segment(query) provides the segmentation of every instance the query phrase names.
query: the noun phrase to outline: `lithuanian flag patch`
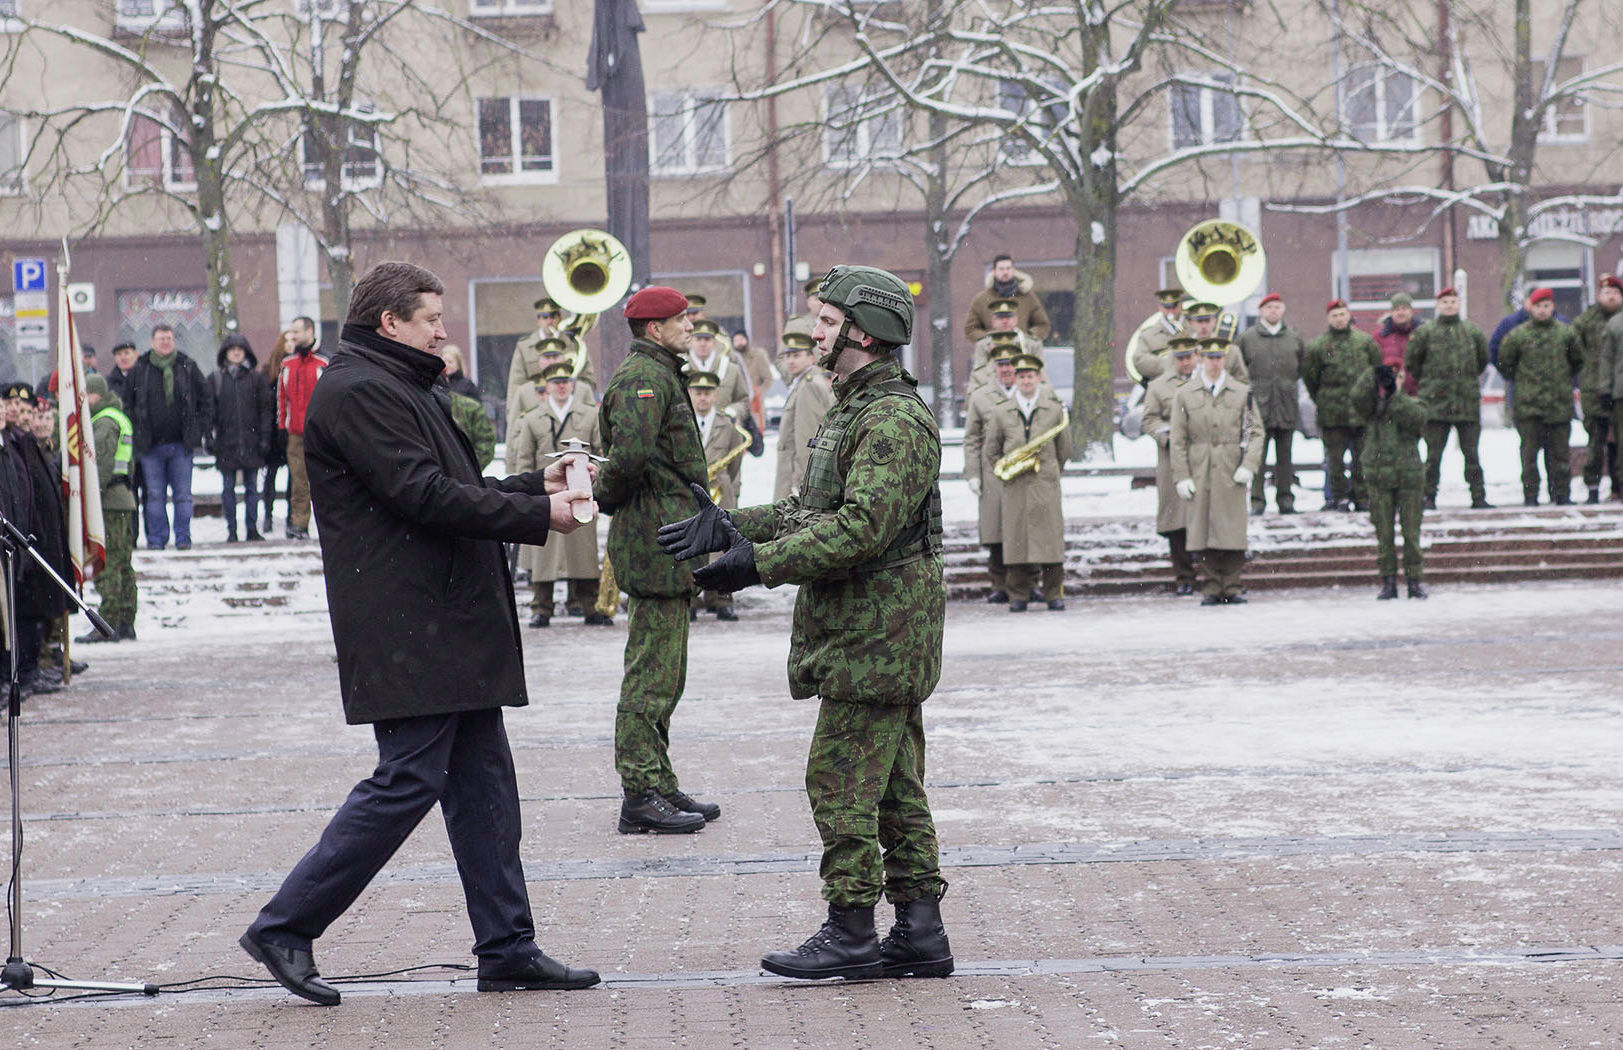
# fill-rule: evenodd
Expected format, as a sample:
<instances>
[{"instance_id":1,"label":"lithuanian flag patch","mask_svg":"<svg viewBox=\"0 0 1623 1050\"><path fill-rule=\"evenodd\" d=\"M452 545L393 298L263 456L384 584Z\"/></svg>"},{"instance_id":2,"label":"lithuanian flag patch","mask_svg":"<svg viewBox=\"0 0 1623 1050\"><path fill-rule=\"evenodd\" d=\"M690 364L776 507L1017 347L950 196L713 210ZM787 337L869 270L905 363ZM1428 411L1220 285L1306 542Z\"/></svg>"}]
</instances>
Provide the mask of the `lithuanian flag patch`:
<instances>
[{"instance_id":1,"label":"lithuanian flag patch","mask_svg":"<svg viewBox=\"0 0 1623 1050\"><path fill-rule=\"evenodd\" d=\"M635 392L636 397L641 398L651 398L655 396L655 392L652 388L637 389Z\"/></svg>"}]
</instances>

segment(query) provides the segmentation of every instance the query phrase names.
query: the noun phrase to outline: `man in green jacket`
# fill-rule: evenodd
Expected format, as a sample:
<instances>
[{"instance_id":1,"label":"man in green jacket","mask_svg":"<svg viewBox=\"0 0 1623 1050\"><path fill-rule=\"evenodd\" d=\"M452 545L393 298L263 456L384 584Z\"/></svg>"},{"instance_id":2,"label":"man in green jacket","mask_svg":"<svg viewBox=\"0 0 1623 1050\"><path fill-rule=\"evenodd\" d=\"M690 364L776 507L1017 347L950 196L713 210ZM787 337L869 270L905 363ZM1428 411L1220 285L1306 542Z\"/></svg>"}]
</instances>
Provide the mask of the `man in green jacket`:
<instances>
[{"instance_id":1,"label":"man in green jacket","mask_svg":"<svg viewBox=\"0 0 1623 1050\"><path fill-rule=\"evenodd\" d=\"M750 585L799 584L790 644L789 689L796 699L821 698L806 770L807 791L824 847L820 871L829 908L825 924L797 949L766 954L761 965L773 973L798 978L948 975L954 966L938 905L944 892L936 835L924 787L925 746L921 707L940 677L945 608L939 487L940 440L936 423L895 354L910 339L914 304L905 283L886 271L863 266L836 266L820 285L813 335L825 355L820 363L835 377L836 403L822 422L800 492L778 503L728 513L713 507L661 529L661 545L680 559L723 550L722 557L694 574L702 585L732 592ZM882 943L877 935L873 911L882 893L895 906L896 921Z\"/></svg>"},{"instance_id":2,"label":"man in green jacket","mask_svg":"<svg viewBox=\"0 0 1623 1050\"><path fill-rule=\"evenodd\" d=\"M114 638L105 638L96 630L74 639L76 643L135 640L134 621L137 609L137 582L133 568L134 530L137 505L130 482L133 463L133 427L117 394L110 392L105 378L97 373L86 377L86 397L92 413L92 433L95 446L105 534L105 563L93 580L101 599L99 614L117 631Z\"/></svg>"},{"instance_id":3,"label":"man in green jacket","mask_svg":"<svg viewBox=\"0 0 1623 1050\"><path fill-rule=\"evenodd\" d=\"M1583 366L1579 376L1580 404L1588 442L1582 477L1588 489L1587 503L1600 503L1600 483L1603 473L1612 477L1611 495L1614 500L1620 497L1620 476L1618 466L1617 443L1613 434L1613 412L1603 407L1610 392L1611 375L1602 373L1602 338L1608 323L1623 310L1623 279L1608 273L1598 281L1596 300L1573 321L1583 354Z\"/></svg>"},{"instance_id":4,"label":"man in green jacket","mask_svg":"<svg viewBox=\"0 0 1623 1050\"><path fill-rule=\"evenodd\" d=\"M1527 298L1530 319L1512 331L1501 344L1497 366L1506 379L1516 384L1513 414L1520 441L1524 505L1538 506L1538 456L1542 450L1550 500L1557 505L1570 504L1570 426L1573 415L1573 385L1583 363L1578 337L1571 327L1554 319L1554 294L1549 288L1537 288Z\"/></svg>"},{"instance_id":5,"label":"man in green jacket","mask_svg":"<svg viewBox=\"0 0 1623 1050\"><path fill-rule=\"evenodd\" d=\"M1382 363L1380 349L1373 337L1352 327L1350 310L1344 300L1334 299L1326 306L1328 330L1310 343L1303 357L1302 378L1315 403L1317 419L1326 453L1330 498L1325 510L1367 510L1358 463L1362 445L1363 424L1352 402L1352 387L1361 375ZM1345 462L1351 453L1350 471Z\"/></svg>"},{"instance_id":6,"label":"man in green jacket","mask_svg":"<svg viewBox=\"0 0 1623 1050\"><path fill-rule=\"evenodd\" d=\"M625 662L615 728L615 760L624 793L618 827L621 832L685 833L698 831L721 814L719 805L697 801L681 791L668 754L670 720L685 688L689 628L688 607L695 590L691 570L662 556L655 536L659 526L693 511L691 486L705 483L708 468L681 369L694 324L687 316L687 296L667 286L649 286L632 295L623 310L634 337L629 352L604 389L597 419L609 459L599 470L594 489L600 508L612 515L606 551L620 585L629 595Z\"/></svg>"},{"instance_id":7,"label":"man in green jacket","mask_svg":"<svg viewBox=\"0 0 1623 1050\"><path fill-rule=\"evenodd\" d=\"M1421 325L1411 336L1405 352L1405 371L1417 384L1418 395L1427 412L1425 435L1427 451L1424 509L1435 509L1443 455L1451 430L1456 432L1464 463L1464 477L1470 490L1473 510L1491 508L1485 497L1485 482L1479 456L1481 420L1479 377L1489 364L1488 342L1481 329L1460 316L1461 301L1455 289L1449 286L1437 292L1435 319Z\"/></svg>"},{"instance_id":8,"label":"man in green jacket","mask_svg":"<svg viewBox=\"0 0 1623 1050\"><path fill-rule=\"evenodd\" d=\"M1422 555L1419 541L1423 510L1424 476L1417 446L1426 422L1426 410L1422 402L1400 390L1395 369L1383 363L1359 379L1353 390L1353 403L1365 421L1365 444L1360 462L1378 544L1377 568L1383 583L1377 599L1396 599L1398 562L1394 527L1401 522L1402 538L1402 566L1407 582L1408 598L1426 599L1427 593L1422 583Z\"/></svg>"},{"instance_id":9,"label":"man in green jacket","mask_svg":"<svg viewBox=\"0 0 1623 1050\"><path fill-rule=\"evenodd\" d=\"M1263 447L1265 463L1268 444L1273 446L1275 461L1274 475L1276 504L1281 514L1294 513L1294 473L1292 459L1292 440L1300 422L1297 388L1306 349L1302 336L1284 322L1286 306L1280 293L1269 293L1259 303L1259 322L1240 334L1237 346L1250 374L1251 389L1264 429ZM1251 482L1250 503L1252 514L1262 514L1266 506L1263 469L1259 468Z\"/></svg>"}]
</instances>

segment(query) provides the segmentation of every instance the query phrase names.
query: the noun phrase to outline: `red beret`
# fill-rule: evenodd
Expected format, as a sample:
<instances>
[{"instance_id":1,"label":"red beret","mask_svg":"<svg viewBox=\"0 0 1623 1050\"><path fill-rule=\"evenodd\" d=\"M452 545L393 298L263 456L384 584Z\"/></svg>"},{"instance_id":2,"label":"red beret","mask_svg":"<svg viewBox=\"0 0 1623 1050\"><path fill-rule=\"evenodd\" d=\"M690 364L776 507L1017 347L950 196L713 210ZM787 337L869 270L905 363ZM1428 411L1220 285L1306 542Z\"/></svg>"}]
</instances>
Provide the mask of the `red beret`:
<instances>
[{"instance_id":1,"label":"red beret","mask_svg":"<svg viewBox=\"0 0 1623 1050\"><path fill-rule=\"evenodd\" d=\"M628 299L623 309L626 320L665 320L685 313L688 308L688 297L674 288L666 286L648 286L638 291Z\"/></svg>"},{"instance_id":2,"label":"red beret","mask_svg":"<svg viewBox=\"0 0 1623 1050\"><path fill-rule=\"evenodd\" d=\"M1275 292L1264 296L1260 302L1259 306L1268 304L1272 302L1284 302L1282 297L1279 293Z\"/></svg>"},{"instance_id":3,"label":"red beret","mask_svg":"<svg viewBox=\"0 0 1623 1050\"><path fill-rule=\"evenodd\" d=\"M1343 299L1336 298L1327 303L1326 308L1327 313L1339 308L1343 309L1347 308L1347 304Z\"/></svg>"},{"instance_id":4,"label":"red beret","mask_svg":"<svg viewBox=\"0 0 1623 1050\"><path fill-rule=\"evenodd\" d=\"M1623 280L1617 276L1612 274L1608 274L1601 277L1598 283L1600 288L1609 287L1623 291Z\"/></svg>"},{"instance_id":5,"label":"red beret","mask_svg":"<svg viewBox=\"0 0 1623 1050\"><path fill-rule=\"evenodd\" d=\"M1458 290L1451 285L1442 289L1437 292L1435 298L1439 299L1448 296L1453 296L1458 297Z\"/></svg>"},{"instance_id":6,"label":"red beret","mask_svg":"<svg viewBox=\"0 0 1623 1050\"><path fill-rule=\"evenodd\" d=\"M1534 290L1528 295L1527 302L1530 304L1554 299L1554 293L1551 289L1542 287Z\"/></svg>"}]
</instances>

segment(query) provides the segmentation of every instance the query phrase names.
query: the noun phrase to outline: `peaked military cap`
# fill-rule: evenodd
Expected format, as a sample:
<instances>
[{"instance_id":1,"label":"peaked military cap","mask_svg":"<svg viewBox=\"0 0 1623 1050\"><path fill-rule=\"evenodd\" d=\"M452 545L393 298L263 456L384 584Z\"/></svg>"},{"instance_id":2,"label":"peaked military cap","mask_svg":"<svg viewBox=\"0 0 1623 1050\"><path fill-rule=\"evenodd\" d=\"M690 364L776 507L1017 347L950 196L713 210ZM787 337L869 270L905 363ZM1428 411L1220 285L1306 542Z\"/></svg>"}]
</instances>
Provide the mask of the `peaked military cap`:
<instances>
[{"instance_id":1,"label":"peaked military cap","mask_svg":"<svg viewBox=\"0 0 1623 1050\"><path fill-rule=\"evenodd\" d=\"M1018 346L1023 345L1021 334L1016 331L996 331L989 333L988 337L994 346L1003 345L1011 345Z\"/></svg>"},{"instance_id":2,"label":"peaked military cap","mask_svg":"<svg viewBox=\"0 0 1623 1050\"><path fill-rule=\"evenodd\" d=\"M701 319L693 323L693 334L696 336L704 336L712 338L716 338L720 331L719 326L715 322L708 319Z\"/></svg>"},{"instance_id":3,"label":"peaked military cap","mask_svg":"<svg viewBox=\"0 0 1623 1050\"><path fill-rule=\"evenodd\" d=\"M31 405L37 404L38 400L33 389L27 382L15 381L6 386L4 396L6 400L19 399Z\"/></svg>"},{"instance_id":4,"label":"peaked military cap","mask_svg":"<svg viewBox=\"0 0 1623 1050\"><path fill-rule=\"evenodd\" d=\"M1168 340L1168 350L1174 356L1181 357L1193 354L1199 345L1198 341L1188 336L1180 335Z\"/></svg>"},{"instance_id":5,"label":"peaked military cap","mask_svg":"<svg viewBox=\"0 0 1623 1050\"><path fill-rule=\"evenodd\" d=\"M994 314L1017 314L1019 310L1018 304L1014 299L996 299L991 302L989 306L990 312Z\"/></svg>"},{"instance_id":6,"label":"peaked military cap","mask_svg":"<svg viewBox=\"0 0 1623 1050\"><path fill-rule=\"evenodd\" d=\"M1182 301L1184 294L1181 288L1174 287L1158 289L1153 296L1164 306L1176 306Z\"/></svg>"},{"instance_id":7,"label":"peaked military cap","mask_svg":"<svg viewBox=\"0 0 1623 1050\"><path fill-rule=\"evenodd\" d=\"M706 370L687 373L687 386L691 389L718 389L720 384L720 378L715 372Z\"/></svg>"},{"instance_id":8,"label":"peaked military cap","mask_svg":"<svg viewBox=\"0 0 1623 1050\"><path fill-rule=\"evenodd\" d=\"M538 352L542 355L558 354L562 356L567 350L568 345L563 339L553 336L542 339L538 344Z\"/></svg>"},{"instance_id":9,"label":"peaked military cap","mask_svg":"<svg viewBox=\"0 0 1623 1050\"><path fill-rule=\"evenodd\" d=\"M1043 367L1041 359L1034 355L1026 353L1015 355L1014 366L1016 371L1041 371Z\"/></svg>"},{"instance_id":10,"label":"peaked military cap","mask_svg":"<svg viewBox=\"0 0 1623 1050\"><path fill-rule=\"evenodd\" d=\"M1219 356L1226 356L1231 348L1231 343L1227 340L1213 337L1199 341L1201 355L1210 357Z\"/></svg>"},{"instance_id":11,"label":"peaked military cap","mask_svg":"<svg viewBox=\"0 0 1623 1050\"><path fill-rule=\"evenodd\" d=\"M1185 312L1192 317L1211 316L1218 316L1221 312L1221 305L1208 301L1198 301L1185 307Z\"/></svg>"},{"instance_id":12,"label":"peaked military cap","mask_svg":"<svg viewBox=\"0 0 1623 1050\"><path fill-rule=\"evenodd\" d=\"M781 353L797 351L815 351L817 347L814 339L809 333L794 331L786 331L783 336Z\"/></svg>"},{"instance_id":13,"label":"peaked military cap","mask_svg":"<svg viewBox=\"0 0 1623 1050\"><path fill-rule=\"evenodd\" d=\"M573 380L574 376L572 363L560 361L548 365L541 371L541 378L544 383L562 379Z\"/></svg>"},{"instance_id":14,"label":"peaked military cap","mask_svg":"<svg viewBox=\"0 0 1623 1050\"><path fill-rule=\"evenodd\" d=\"M533 308L536 313L563 312L560 304L550 297L543 297L534 301Z\"/></svg>"}]
</instances>

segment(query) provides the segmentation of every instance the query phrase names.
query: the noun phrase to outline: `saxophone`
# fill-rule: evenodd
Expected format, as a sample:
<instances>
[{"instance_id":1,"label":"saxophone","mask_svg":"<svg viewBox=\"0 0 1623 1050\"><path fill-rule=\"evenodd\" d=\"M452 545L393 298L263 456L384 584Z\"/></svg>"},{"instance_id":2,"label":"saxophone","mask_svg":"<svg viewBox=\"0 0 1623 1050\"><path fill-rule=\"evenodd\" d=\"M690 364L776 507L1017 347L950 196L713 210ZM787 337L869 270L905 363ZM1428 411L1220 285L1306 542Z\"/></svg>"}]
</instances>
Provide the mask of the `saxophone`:
<instances>
[{"instance_id":1,"label":"saxophone","mask_svg":"<svg viewBox=\"0 0 1623 1050\"><path fill-rule=\"evenodd\" d=\"M1041 433L1024 444L1004 454L994 464L993 473L999 480L1007 482L1028 472L1035 473L1040 471L1039 454L1043 446L1052 441L1069 427L1068 413L1062 413L1062 419L1057 425Z\"/></svg>"},{"instance_id":2,"label":"saxophone","mask_svg":"<svg viewBox=\"0 0 1623 1050\"><path fill-rule=\"evenodd\" d=\"M716 483L721 474L736 460L749 450L754 440L754 436L749 431L732 420L729 415L728 419L732 424L736 433L742 438L742 443L737 445L713 463L709 464L707 472L707 481L711 482L709 492L711 500L719 504L721 497L720 485Z\"/></svg>"}]
</instances>

